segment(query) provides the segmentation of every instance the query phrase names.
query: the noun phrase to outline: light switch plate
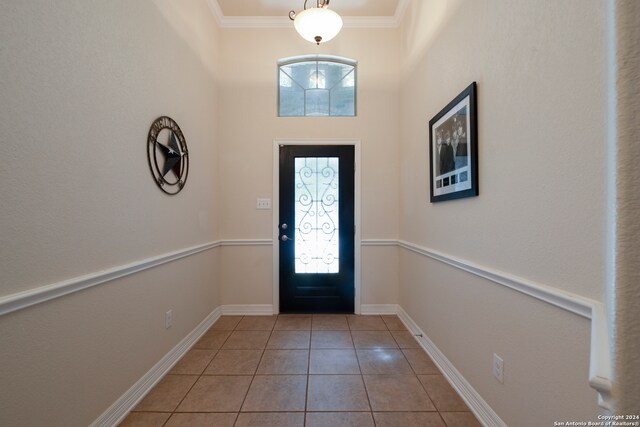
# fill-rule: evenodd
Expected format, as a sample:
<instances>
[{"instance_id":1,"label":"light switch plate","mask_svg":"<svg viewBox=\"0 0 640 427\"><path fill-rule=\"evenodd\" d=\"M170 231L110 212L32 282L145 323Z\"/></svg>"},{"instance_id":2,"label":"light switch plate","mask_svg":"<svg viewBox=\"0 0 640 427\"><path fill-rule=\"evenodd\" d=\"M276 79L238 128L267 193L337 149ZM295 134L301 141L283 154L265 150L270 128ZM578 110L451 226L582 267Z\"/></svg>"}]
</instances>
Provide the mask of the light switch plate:
<instances>
[{"instance_id":1,"label":"light switch plate","mask_svg":"<svg viewBox=\"0 0 640 427\"><path fill-rule=\"evenodd\" d=\"M271 199L268 199L258 198L256 208L259 210L266 210L271 209Z\"/></svg>"}]
</instances>

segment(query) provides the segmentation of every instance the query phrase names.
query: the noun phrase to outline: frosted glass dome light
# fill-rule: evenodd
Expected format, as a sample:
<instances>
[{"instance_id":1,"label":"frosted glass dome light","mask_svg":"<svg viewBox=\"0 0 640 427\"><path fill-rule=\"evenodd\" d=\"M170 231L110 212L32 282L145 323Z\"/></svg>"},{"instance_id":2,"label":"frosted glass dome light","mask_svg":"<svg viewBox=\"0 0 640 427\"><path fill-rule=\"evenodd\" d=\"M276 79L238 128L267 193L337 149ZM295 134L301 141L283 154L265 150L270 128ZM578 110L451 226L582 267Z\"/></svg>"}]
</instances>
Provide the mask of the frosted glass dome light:
<instances>
[{"instance_id":1,"label":"frosted glass dome light","mask_svg":"<svg viewBox=\"0 0 640 427\"><path fill-rule=\"evenodd\" d=\"M340 31L343 25L342 18L335 12L327 8L328 0L324 2L318 2L318 7L313 7L302 11L296 15L294 11L290 12L289 16L294 22L294 26L296 30L304 39L318 44L326 42L334 38Z\"/></svg>"}]
</instances>

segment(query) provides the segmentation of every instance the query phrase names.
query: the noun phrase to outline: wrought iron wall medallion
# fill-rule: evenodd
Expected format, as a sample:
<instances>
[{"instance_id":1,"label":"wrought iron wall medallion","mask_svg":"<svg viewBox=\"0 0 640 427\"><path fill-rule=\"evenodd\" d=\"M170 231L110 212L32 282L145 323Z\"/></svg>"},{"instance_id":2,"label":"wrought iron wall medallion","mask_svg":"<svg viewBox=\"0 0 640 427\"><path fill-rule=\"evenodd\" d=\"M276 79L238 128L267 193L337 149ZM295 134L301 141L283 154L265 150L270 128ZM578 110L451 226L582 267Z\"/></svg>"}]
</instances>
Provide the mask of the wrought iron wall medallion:
<instances>
[{"instance_id":1,"label":"wrought iron wall medallion","mask_svg":"<svg viewBox=\"0 0 640 427\"><path fill-rule=\"evenodd\" d=\"M148 150L148 160L151 171L155 181L159 188L167 194L174 195L181 191L185 184L187 179L189 168L189 164L188 151L185 138L178 124L172 119L166 116L162 116L155 120L149 130L147 146Z\"/></svg>"}]
</instances>

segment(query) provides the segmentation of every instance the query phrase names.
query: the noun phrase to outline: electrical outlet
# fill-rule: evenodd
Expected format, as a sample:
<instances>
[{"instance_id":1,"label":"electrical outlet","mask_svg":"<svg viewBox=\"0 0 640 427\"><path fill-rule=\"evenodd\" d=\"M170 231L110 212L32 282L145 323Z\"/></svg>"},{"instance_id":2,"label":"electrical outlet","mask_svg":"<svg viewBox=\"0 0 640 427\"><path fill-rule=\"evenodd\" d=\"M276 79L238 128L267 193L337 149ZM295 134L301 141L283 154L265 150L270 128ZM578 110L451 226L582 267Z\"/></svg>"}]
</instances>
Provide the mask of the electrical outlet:
<instances>
[{"instance_id":1,"label":"electrical outlet","mask_svg":"<svg viewBox=\"0 0 640 427\"><path fill-rule=\"evenodd\" d=\"M173 314L172 310L168 310L165 314L165 329L169 329L172 325L173 321Z\"/></svg>"},{"instance_id":2,"label":"electrical outlet","mask_svg":"<svg viewBox=\"0 0 640 427\"><path fill-rule=\"evenodd\" d=\"M271 199L266 199L258 198L256 208L260 210L267 210L271 209Z\"/></svg>"},{"instance_id":3,"label":"electrical outlet","mask_svg":"<svg viewBox=\"0 0 640 427\"><path fill-rule=\"evenodd\" d=\"M493 357L493 374L496 379L502 384L504 383L504 362L502 358L496 354L494 352Z\"/></svg>"}]
</instances>

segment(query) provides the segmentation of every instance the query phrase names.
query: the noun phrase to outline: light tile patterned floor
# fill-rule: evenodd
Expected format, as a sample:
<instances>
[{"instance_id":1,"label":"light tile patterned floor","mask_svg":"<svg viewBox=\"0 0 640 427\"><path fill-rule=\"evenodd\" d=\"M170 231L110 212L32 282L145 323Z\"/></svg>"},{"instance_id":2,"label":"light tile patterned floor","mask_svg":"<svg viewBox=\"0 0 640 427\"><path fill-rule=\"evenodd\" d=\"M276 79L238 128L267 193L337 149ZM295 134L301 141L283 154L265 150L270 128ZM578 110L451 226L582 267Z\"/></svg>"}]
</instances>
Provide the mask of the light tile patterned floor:
<instances>
[{"instance_id":1,"label":"light tile patterned floor","mask_svg":"<svg viewBox=\"0 0 640 427\"><path fill-rule=\"evenodd\" d=\"M480 427L479 423L431 360L396 316L316 315L281 315L277 316L222 316L134 409L122 423L121 427L184 426L239 427L243 426L312 427L367 427L371 426L408 427L416 426L441 427Z\"/></svg>"}]
</instances>

